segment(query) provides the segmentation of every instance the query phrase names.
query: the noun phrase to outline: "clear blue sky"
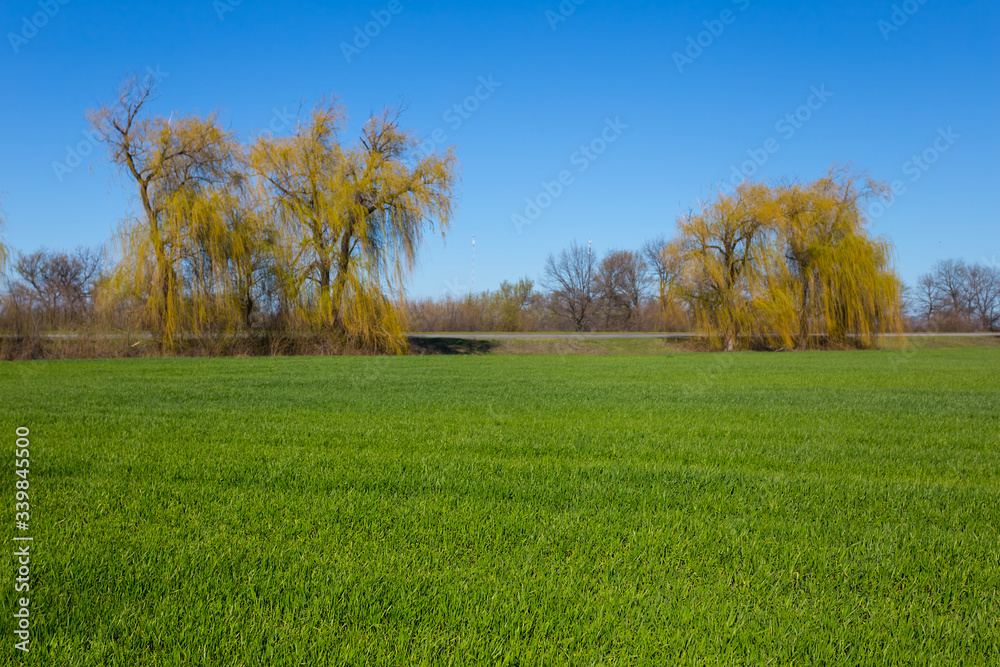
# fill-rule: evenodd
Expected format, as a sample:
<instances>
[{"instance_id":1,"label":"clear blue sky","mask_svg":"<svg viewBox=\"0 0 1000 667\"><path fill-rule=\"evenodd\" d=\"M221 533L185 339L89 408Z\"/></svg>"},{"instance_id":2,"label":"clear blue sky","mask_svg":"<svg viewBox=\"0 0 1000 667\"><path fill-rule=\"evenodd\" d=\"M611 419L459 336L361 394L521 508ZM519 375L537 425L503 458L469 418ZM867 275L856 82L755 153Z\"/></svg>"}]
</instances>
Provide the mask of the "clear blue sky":
<instances>
[{"instance_id":1,"label":"clear blue sky","mask_svg":"<svg viewBox=\"0 0 1000 667\"><path fill-rule=\"evenodd\" d=\"M351 136L370 111L405 100L404 124L428 139L440 127L462 162L462 185L455 218L446 239L430 239L409 285L410 296L435 296L472 287L471 238L477 237L475 289L495 288L505 278L540 277L546 255L577 240L601 250L639 247L647 238L673 233L676 216L694 205L754 154L768 157L753 177L813 179L834 163L851 163L886 181L900 181L906 189L872 226L895 241L901 275L910 284L939 258L1000 261L997 166L1000 149L1000 8L994 0L940 0L811 2L748 0L613 3L599 0L472 2L389 1L268 3L256 0L182 0L158 3L118 3L78 0L4 0L0 14L4 38L0 50L0 187L8 220L7 242L20 251L101 244L130 207L128 195L97 149L67 163L68 146L88 151L86 111L111 97L126 73L158 72L162 79L157 112L220 112L225 123L243 135L272 124L281 133L284 115L308 109L323 95L337 94L352 114ZM563 173L568 185L534 220L518 229L511 220ZM358 52L344 52L374 13L389 22ZM604 151L589 157L577 151L587 144ZM926 151L933 164L911 162ZM455 113L456 103L474 110Z\"/></svg>"}]
</instances>

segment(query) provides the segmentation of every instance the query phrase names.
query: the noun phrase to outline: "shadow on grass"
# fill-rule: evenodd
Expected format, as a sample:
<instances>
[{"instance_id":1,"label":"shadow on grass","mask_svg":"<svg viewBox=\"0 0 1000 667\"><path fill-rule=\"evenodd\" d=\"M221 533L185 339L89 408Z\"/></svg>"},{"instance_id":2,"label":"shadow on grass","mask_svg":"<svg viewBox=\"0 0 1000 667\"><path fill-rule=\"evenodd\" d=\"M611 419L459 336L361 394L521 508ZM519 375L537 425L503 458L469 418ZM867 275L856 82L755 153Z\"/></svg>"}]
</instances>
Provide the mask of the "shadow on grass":
<instances>
[{"instance_id":1,"label":"shadow on grass","mask_svg":"<svg viewBox=\"0 0 1000 667\"><path fill-rule=\"evenodd\" d=\"M436 338L420 338L409 338L411 354L422 355L472 355L489 354L499 345L499 341L491 340Z\"/></svg>"}]
</instances>

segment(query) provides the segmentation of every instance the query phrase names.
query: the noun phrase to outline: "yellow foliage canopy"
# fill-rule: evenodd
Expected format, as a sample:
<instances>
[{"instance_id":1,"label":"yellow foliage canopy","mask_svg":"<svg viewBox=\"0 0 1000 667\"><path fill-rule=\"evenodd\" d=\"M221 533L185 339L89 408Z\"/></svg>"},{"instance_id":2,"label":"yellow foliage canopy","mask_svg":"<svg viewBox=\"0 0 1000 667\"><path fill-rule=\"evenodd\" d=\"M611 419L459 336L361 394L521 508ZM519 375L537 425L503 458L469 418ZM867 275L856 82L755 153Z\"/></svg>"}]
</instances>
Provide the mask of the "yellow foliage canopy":
<instances>
[{"instance_id":1,"label":"yellow foliage canopy","mask_svg":"<svg viewBox=\"0 0 1000 667\"><path fill-rule=\"evenodd\" d=\"M416 140L398 126L398 114L388 111L367 121L358 145L345 150L337 140L345 117L342 109L336 102L316 106L307 125L301 127L289 138L259 138L251 153L251 166L259 178L261 197L272 203L270 213L276 223L287 296L299 315L312 325L331 330L351 344L366 349L400 352L405 349L404 324L401 305L403 277L412 269L425 232L435 226L443 234L451 220L456 161L451 153L416 158Z\"/></svg>"},{"instance_id":2,"label":"yellow foliage canopy","mask_svg":"<svg viewBox=\"0 0 1000 667\"><path fill-rule=\"evenodd\" d=\"M177 333L247 329L264 298L286 318L335 335L345 344L380 352L405 350L402 280L413 267L426 230L436 227L443 233L450 221L457 166L453 154L416 156L417 141L398 126L399 114L388 111L367 121L357 146L345 148L338 138L344 122L343 109L336 103L318 104L308 121L287 138L261 137L247 148L219 126L216 116L147 117L144 108L153 92L147 83L130 80L122 88L117 103L89 112L89 119L108 149L110 159L135 186L140 210L121 225L117 235L119 256L106 300L117 305L126 297L139 305L139 323L159 332L162 347L173 348Z\"/></svg>"},{"instance_id":3,"label":"yellow foliage canopy","mask_svg":"<svg viewBox=\"0 0 1000 667\"><path fill-rule=\"evenodd\" d=\"M871 238L866 229L865 202L885 194L885 185L843 169L832 169L826 176L811 183L776 186L758 182L743 182L731 193L721 193L696 211L678 220L678 238L664 249L664 265L680 267L661 288L687 307L699 329L726 351L756 345L805 348L817 344L847 345L851 339L867 347L878 336L902 330L901 283L892 266L892 245L884 238Z\"/></svg>"}]
</instances>

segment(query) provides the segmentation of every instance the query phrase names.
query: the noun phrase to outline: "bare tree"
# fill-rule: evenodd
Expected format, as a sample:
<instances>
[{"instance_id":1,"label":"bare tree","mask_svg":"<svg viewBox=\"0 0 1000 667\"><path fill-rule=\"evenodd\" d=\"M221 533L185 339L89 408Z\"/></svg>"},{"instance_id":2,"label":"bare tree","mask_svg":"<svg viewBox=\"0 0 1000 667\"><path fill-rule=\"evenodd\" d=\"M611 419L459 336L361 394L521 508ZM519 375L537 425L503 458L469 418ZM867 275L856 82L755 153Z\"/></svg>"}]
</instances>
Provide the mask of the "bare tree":
<instances>
[{"instance_id":1,"label":"bare tree","mask_svg":"<svg viewBox=\"0 0 1000 667\"><path fill-rule=\"evenodd\" d=\"M916 287L913 293L913 301L920 319L925 325L933 321L935 317L942 307L938 289L932 274L924 274L919 279Z\"/></svg>"},{"instance_id":2,"label":"bare tree","mask_svg":"<svg viewBox=\"0 0 1000 667\"><path fill-rule=\"evenodd\" d=\"M14 266L14 272L20 279L11 289L18 294L21 303L25 305L43 326L59 328L76 325L82 322L90 312L95 283L100 272L102 259L99 252L81 247L71 254L41 250L19 257Z\"/></svg>"},{"instance_id":3,"label":"bare tree","mask_svg":"<svg viewBox=\"0 0 1000 667\"><path fill-rule=\"evenodd\" d=\"M669 243L663 235L645 243L642 249L642 253L651 274L651 278L657 283L661 305L669 285L675 276L672 264L669 260Z\"/></svg>"},{"instance_id":4,"label":"bare tree","mask_svg":"<svg viewBox=\"0 0 1000 667\"><path fill-rule=\"evenodd\" d=\"M966 288L970 309L970 314L974 321L982 331L990 331L995 330L1000 322L1000 267L977 264L967 268L966 273L967 284Z\"/></svg>"},{"instance_id":5,"label":"bare tree","mask_svg":"<svg viewBox=\"0 0 1000 667\"><path fill-rule=\"evenodd\" d=\"M664 332L674 327L687 328L687 313L678 292L684 266L681 260L681 254L676 241L669 242L665 237L661 236L646 242L642 251L651 273L651 278L655 285L657 299Z\"/></svg>"},{"instance_id":6,"label":"bare tree","mask_svg":"<svg viewBox=\"0 0 1000 667\"><path fill-rule=\"evenodd\" d=\"M962 320L966 319L969 313L968 274L968 268L963 260L948 259L939 261L934 268L934 278L944 310L958 319Z\"/></svg>"},{"instance_id":7,"label":"bare tree","mask_svg":"<svg viewBox=\"0 0 1000 667\"><path fill-rule=\"evenodd\" d=\"M647 295L650 281L649 267L639 252L620 250L611 252L602 259L597 274L595 288L599 299L598 303L605 329L632 330L635 326L636 314Z\"/></svg>"},{"instance_id":8,"label":"bare tree","mask_svg":"<svg viewBox=\"0 0 1000 667\"><path fill-rule=\"evenodd\" d=\"M592 326L593 313L596 295L594 262L591 250L574 242L568 249L562 250L558 256L550 254L546 261L543 284L551 291L550 307L556 314L569 320L576 331L584 331Z\"/></svg>"}]
</instances>

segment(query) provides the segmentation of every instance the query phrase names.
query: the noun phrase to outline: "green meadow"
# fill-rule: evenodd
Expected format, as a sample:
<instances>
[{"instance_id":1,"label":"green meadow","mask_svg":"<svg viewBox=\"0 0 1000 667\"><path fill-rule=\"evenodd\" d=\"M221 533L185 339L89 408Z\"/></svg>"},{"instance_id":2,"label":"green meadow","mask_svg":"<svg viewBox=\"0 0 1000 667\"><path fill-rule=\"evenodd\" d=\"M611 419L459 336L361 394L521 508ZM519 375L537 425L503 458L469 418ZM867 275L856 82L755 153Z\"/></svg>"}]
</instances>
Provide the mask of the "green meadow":
<instances>
[{"instance_id":1,"label":"green meadow","mask_svg":"<svg viewBox=\"0 0 1000 667\"><path fill-rule=\"evenodd\" d=\"M621 355L574 354L380 357L49 361L0 363L0 426L5 442L7 539L15 538L15 427L30 428L31 652L14 650L15 558L9 546L0 558L6 615L0 663L45 665L692 665L721 664L996 665L1000 659L1000 348L856 352Z\"/></svg>"}]
</instances>

